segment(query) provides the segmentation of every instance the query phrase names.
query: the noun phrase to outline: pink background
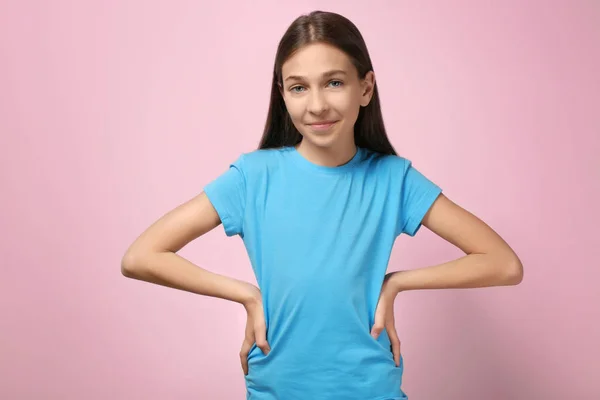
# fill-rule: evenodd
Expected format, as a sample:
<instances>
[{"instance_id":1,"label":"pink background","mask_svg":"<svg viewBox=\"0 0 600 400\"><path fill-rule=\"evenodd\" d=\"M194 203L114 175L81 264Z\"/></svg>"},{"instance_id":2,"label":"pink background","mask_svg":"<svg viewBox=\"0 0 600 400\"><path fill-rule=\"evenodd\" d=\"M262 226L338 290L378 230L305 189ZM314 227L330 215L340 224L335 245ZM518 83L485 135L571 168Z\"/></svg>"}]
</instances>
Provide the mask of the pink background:
<instances>
[{"instance_id":1,"label":"pink background","mask_svg":"<svg viewBox=\"0 0 600 400\"><path fill-rule=\"evenodd\" d=\"M411 292L397 298L397 323L406 363L404 388L412 399L510 400L599 399L600 320L600 243L598 234L600 190L600 7L597 1L503 1L493 8L479 1L398 2L294 1L283 7L280 2L116 1L12 1L0 5L0 174L1 180L0 399L243 399L245 392L239 356L246 316L240 305L123 278L120 271L121 255L140 232L168 210L194 196L242 152L251 151L258 142L267 112L270 77L277 42L294 17L317 8L340 12L355 22L367 41L379 83L386 126L398 151L444 188L447 195L488 222L516 249L525 266L525 280L519 287ZM226 238L221 227L183 249L181 254L204 268L255 282L241 240ZM423 267L461 256L459 251L424 229L416 238L402 237L393 251L390 270Z\"/></svg>"}]
</instances>

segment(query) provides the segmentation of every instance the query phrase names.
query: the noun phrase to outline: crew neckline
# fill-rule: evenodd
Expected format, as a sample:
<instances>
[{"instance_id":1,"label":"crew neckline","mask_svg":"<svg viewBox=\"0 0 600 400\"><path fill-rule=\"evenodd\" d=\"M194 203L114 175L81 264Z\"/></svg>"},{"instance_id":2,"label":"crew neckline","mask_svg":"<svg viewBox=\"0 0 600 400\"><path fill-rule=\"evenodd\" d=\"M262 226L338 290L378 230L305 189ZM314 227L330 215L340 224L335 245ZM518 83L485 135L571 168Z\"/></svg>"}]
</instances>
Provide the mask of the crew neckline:
<instances>
[{"instance_id":1,"label":"crew neckline","mask_svg":"<svg viewBox=\"0 0 600 400\"><path fill-rule=\"evenodd\" d=\"M356 146L356 151L352 158L347 162L339 166L328 166L320 165L310 161L301 154L300 153L295 146L290 146L290 150L295 161L300 165L306 168L316 171L331 174L343 173L353 168L360 161L363 150L360 146Z\"/></svg>"}]
</instances>

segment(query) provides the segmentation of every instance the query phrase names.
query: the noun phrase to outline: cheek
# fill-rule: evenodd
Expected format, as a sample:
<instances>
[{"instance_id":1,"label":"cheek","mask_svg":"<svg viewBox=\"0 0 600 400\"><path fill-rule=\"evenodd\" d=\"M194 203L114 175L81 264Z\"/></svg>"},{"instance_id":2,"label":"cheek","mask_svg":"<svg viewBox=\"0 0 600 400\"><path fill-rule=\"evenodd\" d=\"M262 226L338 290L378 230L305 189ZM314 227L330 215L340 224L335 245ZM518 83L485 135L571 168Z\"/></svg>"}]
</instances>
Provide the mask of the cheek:
<instances>
[{"instance_id":1,"label":"cheek","mask_svg":"<svg viewBox=\"0 0 600 400\"><path fill-rule=\"evenodd\" d=\"M302 117L304 108L300 99L287 99L284 101L288 113L290 116L292 120L297 120L301 118Z\"/></svg>"},{"instance_id":2,"label":"cheek","mask_svg":"<svg viewBox=\"0 0 600 400\"><path fill-rule=\"evenodd\" d=\"M341 94L338 96L333 96L330 102L331 106L335 110L340 114L343 115L347 118L352 118L358 114L360 106L360 100L358 97L351 94Z\"/></svg>"}]
</instances>

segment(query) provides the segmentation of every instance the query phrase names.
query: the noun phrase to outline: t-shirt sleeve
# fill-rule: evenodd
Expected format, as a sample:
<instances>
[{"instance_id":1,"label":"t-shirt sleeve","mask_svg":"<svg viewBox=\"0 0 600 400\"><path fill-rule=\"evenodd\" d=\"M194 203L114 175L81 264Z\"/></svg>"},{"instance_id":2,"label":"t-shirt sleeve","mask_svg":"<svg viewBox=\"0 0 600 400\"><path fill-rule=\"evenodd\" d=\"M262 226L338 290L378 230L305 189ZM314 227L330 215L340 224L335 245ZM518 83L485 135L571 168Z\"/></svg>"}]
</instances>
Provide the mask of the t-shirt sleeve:
<instances>
[{"instance_id":1,"label":"t-shirt sleeve","mask_svg":"<svg viewBox=\"0 0 600 400\"><path fill-rule=\"evenodd\" d=\"M401 191L401 201L399 217L400 217L400 233L404 233L413 236L417 233L421 226L424 217L439 195L443 191L440 187L425 176L413 166L411 161L405 160L404 170Z\"/></svg>"},{"instance_id":2,"label":"t-shirt sleeve","mask_svg":"<svg viewBox=\"0 0 600 400\"><path fill-rule=\"evenodd\" d=\"M239 235L243 237L243 224L245 212L246 200L246 179L244 169L243 154L223 173L204 187L204 191L220 218L227 236Z\"/></svg>"}]
</instances>

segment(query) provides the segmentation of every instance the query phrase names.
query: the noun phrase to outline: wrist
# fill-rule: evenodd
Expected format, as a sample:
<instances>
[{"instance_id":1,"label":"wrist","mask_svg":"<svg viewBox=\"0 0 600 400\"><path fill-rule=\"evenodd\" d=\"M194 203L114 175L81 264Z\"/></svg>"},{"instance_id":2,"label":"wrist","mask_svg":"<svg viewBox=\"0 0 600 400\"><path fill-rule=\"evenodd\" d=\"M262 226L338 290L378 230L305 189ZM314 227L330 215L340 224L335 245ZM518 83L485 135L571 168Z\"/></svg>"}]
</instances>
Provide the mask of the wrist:
<instances>
[{"instance_id":1,"label":"wrist","mask_svg":"<svg viewBox=\"0 0 600 400\"><path fill-rule=\"evenodd\" d=\"M259 288L251 284L247 283L245 286L243 294L241 304L246 308L262 303L262 296L261 292Z\"/></svg>"},{"instance_id":2,"label":"wrist","mask_svg":"<svg viewBox=\"0 0 600 400\"><path fill-rule=\"evenodd\" d=\"M386 277L388 281L388 284L392 287L394 292L398 293L406 290L407 289L403 284L402 279L403 281L403 271L396 271L389 273Z\"/></svg>"}]
</instances>

